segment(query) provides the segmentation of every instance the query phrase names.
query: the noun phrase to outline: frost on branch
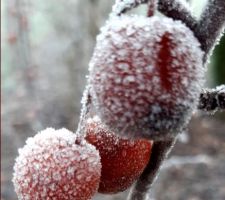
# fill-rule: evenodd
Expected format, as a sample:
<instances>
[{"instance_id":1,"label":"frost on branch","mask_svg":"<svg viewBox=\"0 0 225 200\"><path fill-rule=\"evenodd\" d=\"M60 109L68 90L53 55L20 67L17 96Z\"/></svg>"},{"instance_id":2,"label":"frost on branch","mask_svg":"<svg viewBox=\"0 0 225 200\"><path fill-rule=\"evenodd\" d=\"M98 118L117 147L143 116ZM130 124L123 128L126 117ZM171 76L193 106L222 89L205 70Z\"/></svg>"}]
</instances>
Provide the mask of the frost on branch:
<instances>
[{"instance_id":1,"label":"frost on branch","mask_svg":"<svg viewBox=\"0 0 225 200\"><path fill-rule=\"evenodd\" d=\"M13 181L16 193L17 193L19 200L29 199L27 200L59 199L63 200L70 199L88 200L96 192L100 178L100 169L101 167L99 154L95 147L83 141L79 141L76 135L65 129L56 130L49 128L32 137L34 138L28 138L25 146L21 149L19 149L19 155L16 159L14 167Z\"/></svg>"},{"instance_id":2,"label":"frost on branch","mask_svg":"<svg viewBox=\"0 0 225 200\"><path fill-rule=\"evenodd\" d=\"M90 87L91 86L87 85L83 93L83 95L81 101L82 108L81 109L80 117L78 127L76 133L77 135L81 135L85 134L86 126L85 127L86 119L87 121L89 114L90 116L91 105L90 88Z\"/></svg>"},{"instance_id":3,"label":"frost on branch","mask_svg":"<svg viewBox=\"0 0 225 200\"><path fill-rule=\"evenodd\" d=\"M214 89L204 89L200 96L200 100L199 102L198 109L204 110L205 111L214 112L218 110L225 110L225 85L220 85L222 86L219 86Z\"/></svg>"},{"instance_id":4,"label":"frost on branch","mask_svg":"<svg viewBox=\"0 0 225 200\"><path fill-rule=\"evenodd\" d=\"M210 55L211 55L212 51L215 46L219 41L224 31L225 25L225 1L223 0L209 0L202 14L198 23L195 27L194 32L196 36L200 42L202 48L205 53L204 58L204 62L206 62Z\"/></svg>"},{"instance_id":5,"label":"frost on branch","mask_svg":"<svg viewBox=\"0 0 225 200\"><path fill-rule=\"evenodd\" d=\"M165 15L176 20L180 20L188 26L192 31L195 29L197 22L197 21L193 15L189 5L188 4L185 0L158 0L158 10L164 14Z\"/></svg>"},{"instance_id":6,"label":"frost on branch","mask_svg":"<svg viewBox=\"0 0 225 200\"><path fill-rule=\"evenodd\" d=\"M175 139L170 139L172 140L162 141L158 141L154 142L154 144L152 150L151 158L144 171L139 178L135 184L134 184L132 189L128 197L128 200L147 200L149 190L151 187L158 174L163 162L167 157L173 147L174 143L175 143Z\"/></svg>"},{"instance_id":7,"label":"frost on branch","mask_svg":"<svg viewBox=\"0 0 225 200\"><path fill-rule=\"evenodd\" d=\"M131 10L131 9L136 7L141 4L147 3L150 0L116 0L116 2L112 9L112 16L115 15L119 15L129 10Z\"/></svg>"},{"instance_id":8,"label":"frost on branch","mask_svg":"<svg viewBox=\"0 0 225 200\"><path fill-rule=\"evenodd\" d=\"M110 19L97 38L97 42L94 54L90 63L90 78L91 88L90 92L93 99L93 103L102 121L114 131L128 137L134 136L154 139L158 139L176 135L191 116L193 110L197 105L197 100L202 87L204 72L202 69L202 58L203 54L199 47L200 45L189 29L179 21L175 21L168 18L151 17L151 19L141 16L118 16Z\"/></svg>"},{"instance_id":9,"label":"frost on branch","mask_svg":"<svg viewBox=\"0 0 225 200\"><path fill-rule=\"evenodd\" d=\"M145 4L149 3L150 4L157 3L158 5L158 10L165 15L171 18L176 20L180 20L184 23L192 30L194 30L196 26L197 22L196 18L193 15L189 5L185 0L117 0L114 6L113 5L112 15L120 15L140 5L141 4Z\"/></svg>"}]
</instances>

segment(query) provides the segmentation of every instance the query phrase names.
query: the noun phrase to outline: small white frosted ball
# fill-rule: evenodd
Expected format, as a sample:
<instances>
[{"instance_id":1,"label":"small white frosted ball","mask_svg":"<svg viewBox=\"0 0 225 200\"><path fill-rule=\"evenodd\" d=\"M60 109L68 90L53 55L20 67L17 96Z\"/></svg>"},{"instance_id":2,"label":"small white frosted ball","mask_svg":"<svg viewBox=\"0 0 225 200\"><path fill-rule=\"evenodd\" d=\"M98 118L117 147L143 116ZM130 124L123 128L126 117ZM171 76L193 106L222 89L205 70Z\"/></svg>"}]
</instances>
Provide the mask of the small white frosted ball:
<instances>
[{"instance_id":1,"label":"small white frosted ball","mask_svg":"<svg viewBox=\"0 0 225 200\"><path fill-rule=\"evenodd\" d=\"M33 137L27 139L26 144L23 148L19 149L19 155L16 159L14 167L13 182L19 200L45 200L49 199L62 200L67 200L71 199L78 200L87 200L91 198L98 188L100 178L101 168L99 152L95 148L95 147L78 138L75 134L65 129L55 130L51 128L47 128L37 134Z\"/></svg>"}]
</instances>

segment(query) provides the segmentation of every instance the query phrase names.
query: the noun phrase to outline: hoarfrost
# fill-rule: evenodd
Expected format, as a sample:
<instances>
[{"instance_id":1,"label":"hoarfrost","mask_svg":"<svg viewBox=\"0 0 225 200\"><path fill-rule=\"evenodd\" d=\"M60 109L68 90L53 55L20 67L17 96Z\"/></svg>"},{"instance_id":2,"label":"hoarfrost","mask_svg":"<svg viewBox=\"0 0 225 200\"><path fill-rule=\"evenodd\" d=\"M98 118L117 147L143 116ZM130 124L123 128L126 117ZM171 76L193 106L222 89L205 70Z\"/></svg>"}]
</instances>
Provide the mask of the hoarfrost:
<instances>
[{"instance_id":1,"label":"hoarfrost","mask_svg":"<svg viewBox=\"0 0 225 200\"><path fill-rule=\"evenodd\" d=\"M127 137L144 137L155 139L173 135L180 131L183 125L187 123L193 111L196 107L198 99L203 83L204 71L203 72L202 61L203 53L200 48L200 44L194 36L191 30L182 23L183 22L164 17L160 18L156 16L149 18L134 15L130 16L112 16L102 29L96 44L95 51L90 63L90 91L97 113L105 124L113 131ZM160 106L160 112L155 112L155 105ZM106 40L108 45L104 45ZM126 52L121 54L121 50Z\"/></svg>"},{"instance_id":2,"label":"hoarfrost","mask_svg":"<svg viewBox=\"0 0 225 200\"><path fill-rule=\"evenodd\" d=\"M127 8L131 8L135 3L135 2L139 2L142 0L116 0L115 4L112 9L112 14L111 14L112 16L120 14L121 12L122 11Z\"/></svg>"},{"instance_id":3,"label":"hoarfrost","mask_svg":"<svg viewBox=\"0 0 225 200\"><path fill-rule=\"evenodd\" d=\"M52 199L52 196L62 199L82 199L83 193L90 194L94 193L97 186L93 189L89 187L82 188L86 183L88 184L84 178L80 179L78 183L75 178L78 172L80 177L90 177L90 181L96 180L96 185L100 176L100 169L101 167L99 153L95 147L85 142L76 145L77 139L77 135L65 129L54 130L53 128L47 128L36 135L28 139L25 146L19 150L19 155L16 159L14 167L13 181L15 189L19 199L27 199L31 200L36 199ZM72 193L68 193L65 191L73 191ZM74 191L77 191L76 195L74 197ZM89 157L94 161L90 162Z\"/></svg>"}]
</instances>

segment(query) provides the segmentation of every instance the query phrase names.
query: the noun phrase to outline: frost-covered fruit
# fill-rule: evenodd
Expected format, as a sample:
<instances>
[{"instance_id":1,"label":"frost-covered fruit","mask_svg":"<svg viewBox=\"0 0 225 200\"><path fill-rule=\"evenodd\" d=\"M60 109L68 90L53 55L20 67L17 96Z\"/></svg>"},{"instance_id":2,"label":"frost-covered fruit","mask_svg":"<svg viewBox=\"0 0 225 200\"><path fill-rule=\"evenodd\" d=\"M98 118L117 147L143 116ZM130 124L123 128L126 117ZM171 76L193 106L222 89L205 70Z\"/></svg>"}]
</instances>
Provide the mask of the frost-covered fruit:
<instances>
[{"instance_id":1,"label":"frost-covered fruit","mask_svg":"<svg viewBox=\"0 0 225 200\"><path fill-rule=\"evenodd\" d=\"M198 98L203 84L204 71L202 65L202 59L203 53L200 48L200 44L194 36L191 30L180 21L176 21L170 18L154 16L149 18L142 16L123 16L112 17L102 29L97 38L97 42L95 50L89 66L90 74L91 94L96 111L102 120L112 131L128 137L143 137L155 140L168 137L173 137L186 124L197 105Z\"/></svg>"},{"instance_id":2,"label":"frost-covered fruit","mask_svg":"<svg viewBox=\"0 0 225 200\"><path fill-rule=\"evenodd\" d=\"M105 193L107 194L120 192L125 190L132 185L132 184L140 175L143 171L147 164L149 160L152 146L152 142L148 140L143 139L129 140L120 138L116 135L105 128L101 123L98 117L93 117L95 118L88 119L86 128L87 131L86 140L93 145L99 150L100 155L101 159L102 169L100 183L98 191L101 193Z\"/></svg>"},{"instance_id":3,"label":"frost-covered fruit","mask_svg":"<svg viewBox=\"0 0 225 200\"><path fill-rule=\"evenodd\" d=\"M101 169L100 158L99 153L94 146L88 143L84 140L79 139L75 134L65 129L56 130L49 128L26 140L26 145L21 149L19 149L19 155L16 159L14 167L13 182L19 200L41 200L46 199L66 200L70 199L79 200L89 200L97 190L99 185Z\"/></svg>"}]
</instances>

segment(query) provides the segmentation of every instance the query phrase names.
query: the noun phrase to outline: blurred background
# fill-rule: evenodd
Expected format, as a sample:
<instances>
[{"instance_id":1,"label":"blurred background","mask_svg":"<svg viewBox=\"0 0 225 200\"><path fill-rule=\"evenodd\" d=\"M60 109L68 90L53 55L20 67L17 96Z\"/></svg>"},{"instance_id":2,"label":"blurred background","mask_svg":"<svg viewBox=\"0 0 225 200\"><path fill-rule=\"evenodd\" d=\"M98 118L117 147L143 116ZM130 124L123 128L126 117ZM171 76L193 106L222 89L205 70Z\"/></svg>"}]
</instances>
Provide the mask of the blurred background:
<instances>
[{"instance_id":1,"label":"blurred background","mask_svg":"<svg viewBox=\"0 0 225 200\"><path fill-rule=\"evenodd\" d=\"M2 76L1 89L2 108L1 113L2 126L1 153L1 200L16 200L17 198L11 182L14 160L17 155L17 149L23 146L27 137L32 136L39 131L48 127L60 128L65 127L72 131L76 131L81 106L80 101L86 82L87 67L93 51L96 35L107 18L114 0L37 0L1 0L1 72ZM194 115L186 133L182 133L169 158L165 163L150 195L150 199L161 200L225 200L225 113L219 113L209 115L199 112ZM214 87L225 82L225 36L215 50L207 71L207 87ZM110 199L119 200L125 199L128 191L115 195L95 195L94 200ZM191 1L191 6L196 16L200 14L206 0ZM143 12L144 8L142 7L136 12Z\"/></svg>"}]
</instances>

